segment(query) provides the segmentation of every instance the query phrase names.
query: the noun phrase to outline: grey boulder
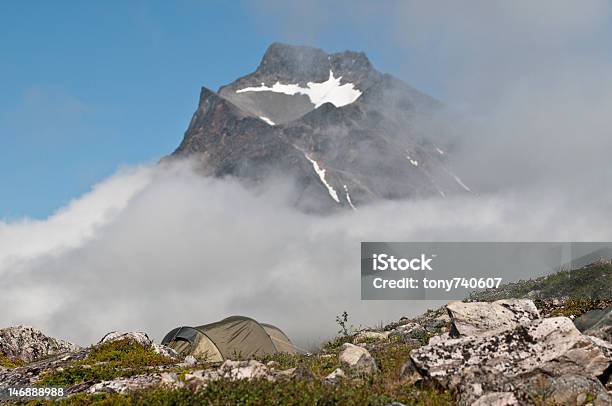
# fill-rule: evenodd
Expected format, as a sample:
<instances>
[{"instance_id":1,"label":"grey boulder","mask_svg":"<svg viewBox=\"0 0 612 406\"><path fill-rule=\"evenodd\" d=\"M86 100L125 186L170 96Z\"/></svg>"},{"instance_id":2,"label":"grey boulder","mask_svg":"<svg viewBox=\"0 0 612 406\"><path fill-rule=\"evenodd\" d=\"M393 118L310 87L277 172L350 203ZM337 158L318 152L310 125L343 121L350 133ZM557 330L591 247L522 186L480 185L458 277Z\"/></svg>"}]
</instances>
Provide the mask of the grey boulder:
<instances>
[{"instance_id":1,"label":"grey boulder","mask_svg":"<svg viewBox=\"0 0 612 406\"><path fill-rule=\"evenodd\" d=\"M521 325L525 325L540 317L539 313L535 305L531 300L525 299L506 299L496 301L491 303L485 302L451 302L446 307L452 321L451 332L451 336L455 337L494 334L498 332L507 330Z\"/></svg>"}]
</instances>

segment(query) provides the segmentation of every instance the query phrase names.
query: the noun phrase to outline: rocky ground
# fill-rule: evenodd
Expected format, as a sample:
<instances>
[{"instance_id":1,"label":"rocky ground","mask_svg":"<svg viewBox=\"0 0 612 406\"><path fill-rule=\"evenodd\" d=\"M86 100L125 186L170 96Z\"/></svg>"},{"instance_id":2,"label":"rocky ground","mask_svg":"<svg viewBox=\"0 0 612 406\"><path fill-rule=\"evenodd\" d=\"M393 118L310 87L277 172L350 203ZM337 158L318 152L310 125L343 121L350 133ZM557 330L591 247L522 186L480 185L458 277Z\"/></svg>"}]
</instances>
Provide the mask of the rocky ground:
<instances>
[{"instance_id":1,"label":"rocky ground","mask_svg":"<svg viewBox=\"0 0 612 406\"><path fill-rule=\"evenodd\" d=\"M192 357L181 358L172 350L155 343L144 333L109 333L96 344L84 349L50 337L31 327L12 327L0 331L0 386L36 385L65 387L69 396L57 401L70 404L293 404L496 405L612 405L612 301L605 298L535 295L528 290L530 298L506 298L484 302L486 295L463 302L453 302L412 319L404 318L381 328L353 331L344 324L343 332L316 354L278 355L246 360L230 360L216 364L204 364ZM599 286L612 276L612 267L597 266L581 270L581 279L587 271L596 276L595 285ZM566 279L554 276L540 284L551 290L550 285ZM498 292L487 292L494 300L502 294ZM52 401L37 400L29 403L42 404Z\"/></svg>"}]
</instances>

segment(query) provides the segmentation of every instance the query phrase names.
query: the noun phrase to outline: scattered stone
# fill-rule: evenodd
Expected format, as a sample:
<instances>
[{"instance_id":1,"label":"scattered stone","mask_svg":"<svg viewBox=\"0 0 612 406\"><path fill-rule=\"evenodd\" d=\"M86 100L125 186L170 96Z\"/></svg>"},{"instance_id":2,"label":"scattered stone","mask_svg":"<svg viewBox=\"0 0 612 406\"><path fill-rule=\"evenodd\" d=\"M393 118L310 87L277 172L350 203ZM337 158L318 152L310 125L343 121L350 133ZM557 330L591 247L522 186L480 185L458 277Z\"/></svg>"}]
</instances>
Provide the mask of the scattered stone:
<instances>
[{"instance_id":1,"label":"scattered stone","mask_svg":"<svg viewBox=\"0 0 612 406\"><path fill-rule=\"evenodd\" d=\"M301 380L311 380L316 379L314 375L309 369L302 365L297 366L299 367L294 368L292 373L291 376L292 379Z\"/></svg>"},{"instance_id":2,"label":"scattered stone","mask_svg":"<svg viewBox=\"0 0 612 406\"><path fill-rule=\"evenodd\" d=\"M196 358L192 355L189 355L185 357L184 362L187 365L195 365L197 362Z\"/></svg>"},{"instance_id":3,"label":"scattered stone","mask_svg":"<svg viewBox=\"0 0 612 406\"><path fill-rule=\"evenodd\" d=\"M574 322L577 328L586 335L593 336L612 343L612 306L605 309L596 309L588 312L577 318Z\"/></svg>"},{"instance_id":4,"label":"scattered stone","mask_svg":"<svg viewBox=\"0 0 612 406\"><path fill-rule=\"evenodd\" d=\"M163 385L171 386L176 387L180 386L182 384L179 379L177 374L173 372L164 372L160 374L161 378L160 383Z\"/></svg>"},{"instance_id":5,"label":"scattered stone","mask_svg":"<svg viewBox=\"0 0 612 406\"><path fill-rule=\"evenodd\" d=\"M548 378L545 385L540 386L539 390L542 390L542 387L549 393L548 398L552 403L561 405L572 404L584 405L587 401L588 396L592 397L594 405L612 405L612 398L603 386L597 379L574 375L567 375L556 378Z\"/></svg>"},{"instance_id":6,"label":"scattered stone","mask_svg":"<svg viewBox=\"0 0 612 406\"><path fill-rule=\"evenodd\" d=\"M19 359L26 362L31 362L37 359L56 354L77 351L81 348L76 345L63 340L53 338L46 335L41 331L32 327L31 326L18 326L0 329L0 353L5 355L10 358Z\"/></svg>"},{"instance_id":7,"label":"scattered stone","mask_svg":"<svg viewBox=\"0 0 612 406\"><path fill-rule=\"evenodd\" d=\"M78 393L87 391L90 387L94 385L94 382L88 382L85 382L74 385L66 389L66 395L70 395Z\"/></svg>"},{"instance_id":8,"label":"scattered stone","mask_svg":"<svg viewBox=\"0 0 612 406\"><path fill-rule=\"evenodd\" d=\"M143 389L162 384L168 386L175 387L179 387L183 386L183 383L179 381L176 374L163 373L161 374L149 374L132 376L128 378L119 378L108 381L104 381L94 384L86 392L93 393L105 392L110 393L127 393L127 392L139 389Z\"/></svg>"},{"instance_id":9,"label":"scattered stone","mask_svg":"<svg viewBox=\"0 0 612 406\"><path fill-rule=\"evenodd\" d=\"M341 368L338 368L325 377L325 381L329 383L333 383L337 382L342 379L346 378L346 374L344 372Z\"/></svg>"},{"instance_id":10,"label":"scattered stone","mask_svg":"<svg viewBox=\"0 0 612 406\"><path fill-rule=\"evenodd\" d=\"M174 360L178 360L180 357L178 353L173 349L164 345L159 344L155 343L152 343L151 346L154 352L168 358L170 358Z\"/></svg>"},{"instance_id":11,"label":"scattered stone","mask_svg":"<svg viewBox=\"0 0 612 406\"><path fill-rule=\"evenodd\" d=\"M362 347L350 343L346 343L342 346L342 350L339 355L340 362L348 366L351 371L360 374L370 374L376 372L378 369L374 359L366 349Z\"/></svg>"},{"instance_id":12,"label":"scattered stone","mask_svg":"<svg viewBox=\"0 0 612 406\"><path fill-rule=\"evenodd\" d=\"M368 331L360 331L355 337L353 341L355 343L361 343L372 340L372 341L377 340L384 340L389 337L390 333L389 331L382 332Z\"/></svg>"},{"instance_id":13,"label":"scattered stone","mask_svg":"<svg viewBox=\"0 0 612 406\"><path fill-rule=\"evenodd\" d=\"M428 344L429 345L435 345L441 343L450 339L450 334L448 332L435 336L433 336L429 339Z\"/></svg>"},{"instance_id":14,"label":"scattered stone","mask_svg":"<svg viewBox=\"0 0 612 406\"><path fill-rule=\"evenodd\" d=\"M283 370L279 371L276 371L272 377L271 375L271 379L277 379L275 378L286 379L291 379L294 377L297 368L290 368L288 369Z\"/></svg>"},{"instance_id":15,"label":"scattered stone","mask_svg":"<svg viewBox=\"0 0 612 406\"><path fill-rule=\"evenodd\" d=\"M275 369L279 367L281 365L276 361L269 361L266 365L267 367L271 369Z\"/></svg>"},{"instance_id":16,"label":"scattered stone","mask_svg":"<svg viewBox=\"0 0 612 406\"><path fill-rule=\"evenodd\" d=\"M417 323L410 322L405 324L397 326L395 329L391 331L391 335L398 335L406 345L421 345L421 339L428 336L428 331L424 327Z\"/></svg>"},{"instance_id":17,"label":"scattered stone","mask_svg":"<svg viewBox=\"0 0 612 406\"><path fill-rule=\"evenodd\" d=\"M501 331L511 329L519 325L525 325L540 317L539 313L535 305L531 300L525 299L507 299L496 301L492 303L486 302L451 302L446 307L452 320L451 337L486 335L496 334Z\"/></svg>"},{"instance_id":18,"label":"scattered stone","mask_svg":"<svg viewBox=\"0 0 612 406\"><path fill-rule=\"evenodd\" d=\"M90 353L90 348L84 348L74 352L62 353L54 354L32 362L24 366L16 368L11 368L4 371L0 370L0 382L7 386L25 386L32 385L38 382L41 373L45 371L55 370L81 360L85 358Z\"/></svg>"},{"instance_id":19,"label":"scattered stone","mask_svg":"<svg viewBox=\"0 0 612 406\"><path fill-rule=\"evenodd\" d=\"M183 386L183 383L179 381L176 374L164 373L161 374L158 373L154 374L148 374L138 375L126 378L118 378L113 380L100 382L93 385L86 391L90 393L119 393L123 394L131 391L148 388L153 386L162 385L168 386L176 388Z\"/></svg>"},{"instance_id":20,"label":"scattered stone","mask_svg":"<svg viewBox=\"0 0 612 406\"><path fill-rule=\"evenodd\" d=\"M99 344L123 340L131 340L136 342L145 347L152 346L153 342L146 333L142 332L135 332L119 333L114 331L106 334L98 343Z\"/></svg>"},{"instance_id":21,"label":"scattered stone","mask_svg":"<svg viewBox=\"0 0 612 406\"><path fill-rule=\"evenodd\" d=\"M603 340L597 337L589 336L584 335L588 339L601 350L604 355L612 362L612 343Z\"/></svg>"},{"instance_id":22,"label":"scattered stone","mask_svg":"<svg viewBox=\"0 0 612 406\"><path fill-rule=\"evenodd\" d=\"M408 360L402 367L400 371L400 379L405 383L412 385L423 380L423 378L412 361Z\"/></svg>"},{"instance_id":23,"label":"scattered stone","mask_svg":"<svg viewBox=\"0 0 612 406\"><path fill-rule=\"evenodd\" d=\"M266 378L270 375L267 367L260 362L254 360L244 361L238 361L226 360L219 368L217 371L220 377L234 380L245 379Z\"/></svg>"},{"instance_id":24,"label":"scattered stone","mask_svg":"<svg viewBox=\"0 0 612 406\"><path fill-rule=\"evenodd\" d=\"M185 382L186 386L194 390L198 390L206 387L209 382L217 380L221 378L218 373L216 369L209 369L205 370L200 370L194 371L185 375Z\"/></svg>"},{"instance_id":25,"label":"scattered stone","mask_svg":"<svg viewBox=\"0 0 612 406\"><path fill-rule=\"evenodd\" d=\"M314 374L308 369L301 365L297 367L279 371L276 372L272 371L273 373L266 378L273 381L279 378L283 379L306 380L311 380L315 379Z\"/></svg>"},{"instance_id":26,"label":"scattered stone","mask_svg":"<svg viewBox=\"0 0 612 406\"><path fill-rule=\"evenodd\" d=\"M420 324L416 323L409 323L397 327L395 330L401 334L410 336L412 338L417 335L419 336L426 332L425 328L423 328Z\"/></svg>"},{"instance_id":27,"label":"scattered stone","mask_svg":"<svg viewBox=\"0 0 612 406\"><path fill-rule=\"evenodd\" d=\"M526 297L530 299L536 299L540 298L541 294L541 291L539 290L532 290L527 293Z\"/></svg>"},{"instance_id":28,"label":"scattered stone","mask_svg":"<svg viewBox=\"0 0 612 406\"><path fill-rule=\"evenodd\" d=\"M145 347L149 347L156 353L174 360L178 360L180 356L175 350L166 346L153 342L145 332L133 332L119 333L114 331L109 333L108 333L99 341L97 345L124 340L129 340L137 343Z\"/></svg>"},{"instance_id":29,"label":"scattered stone","mask_svg":"<svg viewBox=\"0 0 612 406\"><path fill-rule=\"evenodd\" d=\"M472 406L504 406L519 405L518 401L512 392L492 392L484 395L480 397L477 401L472 404Z\"/></svg>"}]
</instances>

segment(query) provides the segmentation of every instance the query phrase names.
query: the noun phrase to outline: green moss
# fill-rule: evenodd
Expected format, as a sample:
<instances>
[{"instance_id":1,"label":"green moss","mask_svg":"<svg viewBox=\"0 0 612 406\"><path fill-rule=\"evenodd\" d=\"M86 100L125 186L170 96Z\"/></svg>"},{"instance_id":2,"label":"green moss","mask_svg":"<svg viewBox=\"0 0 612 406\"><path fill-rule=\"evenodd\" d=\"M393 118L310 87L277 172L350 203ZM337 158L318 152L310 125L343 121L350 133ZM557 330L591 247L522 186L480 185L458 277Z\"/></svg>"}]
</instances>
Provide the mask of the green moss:
<instances>
[{"instance_id":1,"label":"green moss","mask_svg":"<svg viewBox=\"0 0 612 406\"><path fill-rule=\"evenodd\" d=\"M567 316L565 317L573 316L577 317L591 310L597 309L600 305L598 300L579 298L573 298L575 299L570 299L559 308L551 310L551 316Z\"/></svg>"},{"instance_id":2,"label":"green moss","mask_svg":"<svg viewBox=\"0 0 612 406\"><path fill-rule=\"evenodd\" d=\"M188 389L171 390L153 389L134 392L128 395L108 394L87 395L83 394L59 401L58 404L73 405L226 405L383 405L395 401L413 405L450 405L454 404L451 394L430 389L419 389L401 384L389 385L377 381L342 383L331 385L316 381L289 381L278 384L266 380L238 381L221 380L210 383L205 389L195 392ZM31 404L45 404L45 402L37 402Z\"/></svg>"},{"instance_id":3,"label":"green moss","mask_svg":"<svg viewBox=\"0 0 612 406\"><path fill-rule=\"evenodd\" d=\"M109 380L119 377L136 375L139 372L131 369L127 370L118 369L112 366L106 365L98 365L94 366L86 365L76 365L53 371L52 373L42 375L41 379L38 383L42 386L55 386L68 387L81 382Z\"/></svg>"},{"instance_id":4,"label":"green moss","mask_svg":"<svg viewBox=\"0 0 612 406\"><path fill-rule=\"evenodd\" d=\"M131 376L147 372L154 367L171 364L172 360L154 352L151 348L143 346L132 340L120 340L103 344L95 347L85 359L63 369L56 370L41 377L40 384L46 386L70 386L81 382L109 380L114 378Z\"/></svg>"},{"instance_id":5,"label":"green moss","mask_svg":"<svg viewBox=\"0 0 612 406\"><path fill-rule=\"evenodd\" d=\"M301 405L305 404L322 405L383 405L396 401L412 405L454 405L452 394L432 388L420 388L401 382L400 372L413 347L396 340L381 340L370 345L370 351L380 370L372 376L343 380L335 384L326 384L322 378L340 366L337 351L333 354L305 355L273 354L258 359L262 362L276 361L279 370L298 367L304 367L313 373L317 379L307 380L285 380L271 383L267 380L215 381L197 392L187 388L171 390L166 388L152 388L127 394L80 394L58 401L59 404L72 405L196 405L203 404L226 405ZM168 361L135 343L117 342L94 349L87 358L64 370L45 377L42 383L64 386L69 386L79 382L107 380L122 376L130 376L144 371L151 365L162 365ZM189 370L176 368L182 380ZM343 339L334 342L331 348L338 350ZM40 401L31 404L50 404L50 402Z\"/></svg>"},{"instance_id":6,"label":"green moss","mask_svg":"<svg viewBox=\"0 0 612 406\"><path fill-rule=\"evenodd\" d=\"M161 355L156 353L149 347L145 347L132 340L126 339L102 344L94 348L84 361L89 364L103 362L107 362L119 366L128 368L133 367L166 365L172 362L171 360Z\"/></svg>"},{"instance_id":7,"label":"green moss","mask_svg":"<svg viewBox=\"0 0 612 406\"><path fill-rule=\"evenodd\" d=\"M447 392L442 392L435 388L412 386L401 381L400 372L413 347L393 338L368 343L368 347L380 370L371 376L358 376L342 380L335 384L326 383L323 378L340 366L338 354L341 345L350 341L351 337L342 336L326 345L326 353L311 355L295 354L277 354L261 357L257 360L265 363L276 361L278 370L302 367L312 372L316 379L290 379L274 382L265 379L232 381L222 380L209 383L206 388L196 391L188 388L170 389L161 387L145 389L128 394L89 394L83 393L59 400L53 404L78 405L195 405L203 404L226 405L384 405L396 401L412 405L454 405L453 396ZM70 386L85 381L95 382L150 372L152 367L169 364L169 360L131 341L118 341L93 348L87 358L61 370L43 376L41 384L64 386ZM182 381L189 368L170 367ZM34 405L51 404L50 400L29 402Z\"/></svg>"},{"instance_id":8,"label":"green moss","mask_svg":"<svg viewBox=\"0 0 612 406\"><path fill-rule=\"evenodd\" d=\"M323 345L323 351L329 353L338 353L343 344L348 343L346 342L352 343L356 335L341 335L328 342Z\"/></svg>"},{"instance_id":9,"label":"green moss","mask_svg":"<svg viewBox=\"0 0 612 406\"><path fill-rule=\"evenodd\" d=\"M539 298L566 297L599 300L609 300L612 289L612 265L602 264L596 264L569 271L561 271L553 274L530 280L513 282L502 286L500 288L472 294L469 299L486 301L507 298L517 298L526 297L531 291L538 291Z\"/></svg>"},{"instance_id":10,"label":"green moss","mask_svg":"<svg viewBox=\"0 0 612 406\"><path fill-rule=\"evenodd\" d=\"M0 354L0 365L1 367L10 368L16 368L25 365L25 362L19 359L17 359L11 358L1 353Z\"/></svg>"},{"instance_id":11,"label":"green moss","mask_svg":"<svg viewBox=\"0 0 612 406\"><path fill-rule=\"evenodd\" d=\"M380 378L389 382L398 381L400 378L400 373L402 366L409 360L410 352L414 347L398 342L379 348L373 348L371 353L380 369Z\"/></svg>"},{"instance_id":12,"label":"green moss","mask_svg":"<svg viewBox=\"0 0 612 406\"><path fill-rule=\"evenodd\" d=\"M305 368L312 372L317 378L323 378L340 366L337 355L305 355L297 354L299 355L284 354L273 354L258 358L259 362L266 363L274 361L280 365L276 368L279 370L301 367Z\"/></svg>"}]
</instances>

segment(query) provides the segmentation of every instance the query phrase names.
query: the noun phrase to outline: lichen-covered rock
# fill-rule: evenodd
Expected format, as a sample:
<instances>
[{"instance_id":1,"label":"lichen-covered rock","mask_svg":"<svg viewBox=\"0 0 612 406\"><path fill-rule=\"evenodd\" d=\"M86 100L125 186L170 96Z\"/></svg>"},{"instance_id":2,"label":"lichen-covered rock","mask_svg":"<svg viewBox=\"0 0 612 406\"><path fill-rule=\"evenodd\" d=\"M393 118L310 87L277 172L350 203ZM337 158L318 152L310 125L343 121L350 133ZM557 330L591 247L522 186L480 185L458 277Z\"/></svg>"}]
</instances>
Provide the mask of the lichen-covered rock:
<instances>
[{"instance_id":1,"label":"lichen-covered rock","mask_svg":"<svg viewBox=\"0 0 612 406\"><path fill-rule=\"evenodd\" d=\"M609 366L610 360L593 341L579 332L570 319L563 317L533 320L528 326L520 325L513 329L493 335L483 335L451 339L411 351L411 359L420 371L443 386L459 390L464 398L471 402L476 400L480 392L510 392L518 390L523 385L523 380L536 373L551 377L561 377L567 375L575 375L593 378L601 375ZM476 387L476 382L482 386Z\"/></svg>"},{"instance_id":2,"label":"lichen-covered rock","mask_svg":"<svg viewBox=\"0 0 612 406\"><path fill-rule=\"evenodd\" d=\"M0 329L0 352L8 357L22 360L26 362L30 362L39 358L55 354L74 351L78 351L80 347L66 341L50 337L39 330L29 326L17 326Z\"/></svg>"},{"instance_id":3,"label":"lichen-covered rock","mask_svg":"<svg viewBox=\"0 0 612 406\"><path fill-rule=\"evenodd\" d=\"M588 398L593 398L593 405L612 405L612 398L603 386L597 379L576 375L567 375L560 377L543 377L534 390L542 391L548 394L547 398L552 404L567 405L580 405L585 404Z\"/></svg>"},{"instance_id":4,"label":"lichen-covered rock","mask_svg":"<svg viewBox=\"0 0 612 406\"><path fill-rule=\"evenodd\" d=\"M342 347L339 357L340 362L348 367L352 372L360 374L370 374L376 372L378 369L374 359L371 355L365 348L349 343L345 343Z\"/></svg>"},{"instance_id":5,"label":"lichen-covered rock","mask_svg":"<svg viewBox=\"0 0 612 406\"><path fill-rule=\"evenodd\" d=\"M467 366L478 366L483 370L501 372L508 376L514 376L529 372L536 368L548 371L551 375L556 376L572 373L588 376L599 376L607 367L610 361L595 344L576 329L570 319L563 317L535 320L531 325L518 327L500 334L488 336L464 337L445 341L438 344L424 346L411 352L411 358L418 367L437 379L450 382L460 378L461 371Z\"/></svg>"},{"instance_id":6,"label":"lichen-covered rock","mask_svg":"<svg viewBox=\"0 0 612 406\"><path fill-rule=\"evenodd\" d=\"M508 330L516 327L520 325L525 325L540 317L539 313L535 305L531 300L525 299L506 299L496 301L492 303L484 302L451 302L446 307L452 321L451 336L456 337L495 334L498 332Z\"/></svg>"}]
</instances>

